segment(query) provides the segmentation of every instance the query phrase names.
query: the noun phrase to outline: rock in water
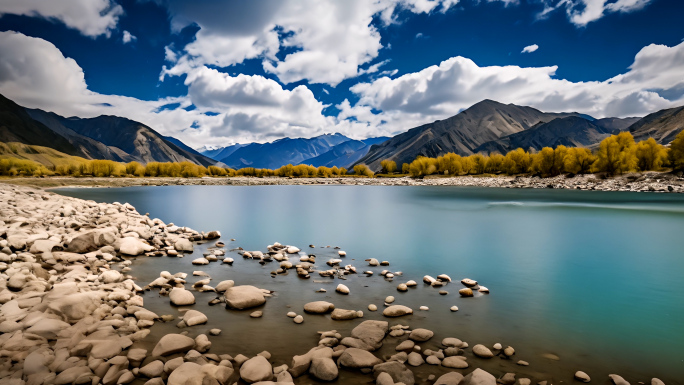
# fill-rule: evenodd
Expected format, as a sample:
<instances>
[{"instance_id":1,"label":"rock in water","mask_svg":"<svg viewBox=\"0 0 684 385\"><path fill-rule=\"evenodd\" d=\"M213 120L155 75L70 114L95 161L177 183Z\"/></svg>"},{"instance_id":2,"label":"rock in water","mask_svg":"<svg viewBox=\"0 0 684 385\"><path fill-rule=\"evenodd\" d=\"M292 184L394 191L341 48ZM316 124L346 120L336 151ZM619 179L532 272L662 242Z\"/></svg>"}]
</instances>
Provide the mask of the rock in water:
<instances>
[{"instance_id":1,"label":"rock in water","mask_svg":"<svg viewBox=\"0 0 684 385\"><path fill-rule=\"evenodd\" d=\"M574 378L580 381L587 383L591 380L589 375L582 371L578 371L574 374Z\"/></svg>"},{"instance_id":2,"label":"rock in water","mask_svg":"<svg viewBox=\"0 0 684 385\"><path fill-rule=\"evenodd\" d=\"M350 320L358 318L360 318L364 315L361 311L342 309L334 309L330 317L334 320Z\"/></svg>"},{"instance_id":3,"label":"rock in water","mask_svg":"<svg viewBox=\"0 0 684 385\"><path fill-rule=\"evenodd\" d=\"M464 288L459 290L459 294L464 297L473 297L473 293L472 289L468 288Z\"/></svg>"},{"instance_id":4,"label":"rock in water","mask_svg":"<svg viewBox=\"0 0 684 385\"><path fill-rule=\"evenodd\" d=\"M463 375L457 372L451 372L443 375L437 379L433 385L457 385L464 379Z\"/></svg>"},{"instance_id":5,"label":"rock in water","mask_svg":"<svg viewBox=\"0 0 684 385\"><path fill-rule=\"evenodd\" d=\"M174 247L177 251L181 251L191 253L193 252L193 244L188 239L184 238L180 238L179 240L175 242Z\"/></svg>"},{"instance_id":6,"label":"rock in water","mask_svg":"<svg viewBox=\"0 0 684 385\"><path fill-rule=\"evenodd\" d=\"M243 363L240 369L240 376L245 382L252 383L263 381L270 381L273 377L273 370L271 365L265 357L257 355Z\"/></svg>"},{"instance_id":7,"label":"rock in water","mask_svg":"<svg viewBox=\"0 0 684 385\"><path fill-rule=\"evenodd\" d=\"M441 363L442 366L452 368L459 369L463 369L468 368L469 365L463 356L450 356L444 358Z\"/></svg>"},{"instance_id":8,"label":"rock in water","mask_svg":"<svg viewBox=\"0 0 684 385\"><path fill-rule=\"evenodd\" d=\"M363 368L369 368L381 363L382 361L371 353L365 350L354 348L346 348L343 352L338 361L340 365L345 367L358 369Z\"/></svg>"},{"instance_id":9,"label":"rock in water","mask_svg":"<svg viewBox=\"0 0 684 385\"><path fill-rule=\"evenodd\" d=\"M162 337L155 347L152 352L152 356L163 356L187 351L191 349L195 346L195 340L184 335L178 334L167 334Z\"/></svg>"},{"instance_id":10,"label":"rock in water","mask_svg":"<svg viewBox=\"0 0 684 385\"><path fill-rule=\"evenodd\" d=\"M412 309L406 306L402 305L393 305L384 309L383 314L384 316L389 317L397 317L406 315L414 313Z\"/></svg>"},{"instance_id":11,"label":"rock in water","mask_svg":"<svg viewBox=\"0 0 684 385\"><path fill-rule=\"evenodd\" d=\"M489 373L481 369L477 368L472 372L465 377L459 385L496 385L496 378Z\"/></svg>"},{"instance_id":12,"label":"rock in water","mask_svg":"<svg viewBox=\"0 0 684 385\"><path fill-rule=\"evenodd\" d=\"M308 313L319 314L323 314L331 312L335 309L335 305L329 302L323 301L317 301L313 302L310 302L304 305L304 311Z\"/></svg>"},{"instance_id":13,"label":"rock in water","mask_svg":"<svg viewBox=\"0 0 684 385\"><path fill-rule=\"evenodd\" d=\"M616 385L629 385L631 384L619 375L615 374L610 374L609 377L612 382Z\"/></svg>"},{"instance_id":14,"label":"rock in water","mask_svg":"<svg viewBox=\"0 0 684 385\"><path fill-rule=\"evenodd\" d=\"M349 288L347 286L343 284L339 284L336 289L337 292L343 294L349 294L350 292Z\"/></svg>"},{"instance_id":15,"label":"rock in water","mask_svg":"<svg viewBox=\"0 0 684 385\"><path fill-rule=\"evenodd\" d=\"M382 346L382 342L386 335L389 329L388 321L381 321L369 320L363 322L350 331L352 337L359 339L369 346L373 350L377 350Z\"/></svg>"},{"instance_id":16,"label":"rock in water","mask_svg":"<svg viewBox=\"0 0 684 385\"><path fill-rule=\"evenodd\" d=\"M392 379L395 383L400 382L404 383L406 385L414 385L415 382L413 372L401 363L394 361L390 361L373 366L373 374L376 380L381 373L386 373L390 375Z\"/></svg>"},{"instance_id":17,"label":"rock in water","mask_svg":"<svg viewBox=\"0 0 684 385\"><path fill-rule=\"evenodd\" d=\"M184 306L191 305L195 303L195 298L193 293L183 288L173 288L169 294L169 296L171 303L177 306Z\"/></svg>"},{"instance_id":18,"label":"rock in water","mask_svg":"<svg viewBox=\"0 0 684 385\"><path fill-rule=\"evenodd\" d=\"M331 381L335 380L338 376L338 369L335 363L332 358L326 357L316 357L312 359L312 360L309 372L312 376L318 379L325 381Z\"/></svg>"},{"instance_id":19,"label":"rock in water","mask_svg":"<svg viewBox=\"0 0 684 385\"><path fill-rule=\"evenodd\" d=\"M246 309L262 305L267 301L262 290L256 287L249 285L242 285L240 286L235 286L227 289L224 295L227 306L233 309Z\"/></svg>"},{"instance_id":20,"label":"rock in water","mask_svg":"<svg viewBox=\"0 0 684 385\"><path fill-rule=\"evenodd\" d=\"M434 336L434 332L431 331L426 329L421 328L417 328L410 332L409 339L419 342L423 342L427 341Z\"/></svg>"},{"instance_id":21,"label":"rock in water","mask_svg":"<svg viewBox=\"0 0 684 385\"><path fill-rule=\"evenodd\" d=\"M490 349L481 344L478 344L473 347L473 353L477 356L483 358L490 358L494 356Z\"/></svg>"},{"instance_id":22,"label":"rock in water","mask_svg":"<svg viewBox=\"0 0 684 385\"><path fill-rule=\"evenodd\" d=\"M195 310L189 310L184 314L183 319L187 326L193 326L203 324L207 322L208 320L207 316L200 312Z\"/></svg>"}]
</instances>

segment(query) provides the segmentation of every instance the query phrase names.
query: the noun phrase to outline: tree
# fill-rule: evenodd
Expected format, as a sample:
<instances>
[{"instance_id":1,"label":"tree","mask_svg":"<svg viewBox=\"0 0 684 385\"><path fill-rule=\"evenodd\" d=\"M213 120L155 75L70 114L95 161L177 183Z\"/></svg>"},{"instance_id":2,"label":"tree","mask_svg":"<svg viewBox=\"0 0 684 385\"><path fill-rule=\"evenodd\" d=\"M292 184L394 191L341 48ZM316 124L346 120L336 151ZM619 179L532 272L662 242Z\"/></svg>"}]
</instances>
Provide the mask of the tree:
<instances>
[{"instance_id":1,"label":"tree","mask_svg":"<svg viewBox=\"0 0 684 385\"><path fill-rule=\"evenodd\" d=\"M555 168L555 152L552 148L548 147L544 147L539 153L533 155L532 167L533 171L539 173L543 176L553 176Z\"/></svg>"},{"instance_id":2,"label":"tree","mask_svg":"<svg viewBox=\"0 0 684 385\"><path fill-rule=\"evenodd\" d=\"M413 177L425 176L433 174L437 171L437 161L435 158L431 158L419 156L409 165L409 174Z\"/></svg>"},{"instance_id":3,"label":"tree","mask_svg":"<svg viewBox=\"0 0 684 385\"><path fill-rule=\"evenodd\" d=\"M387 174L391 174L395 172L397 168L396 162L391 160L383 160L381 161L382 173Z\"/></svg>"},{"instance_id":4,"label":"tree","mask_svg":"<svg viewBox=\"0 0 684 385\"><path fill-rule=\"evenodd\" d=\"M668 155L672 168L677 171L684 170L684 131L681 131L671 143Z\"/></svg>"},{"instance_id":5,"label":"tree","mask_svg":"<svg viewBox=\"0 0 684 385\"><path fill-rule=\"evenodd\" d=\"M638 169L642 171L656 170L660 170L667 161L668 155L665 147L657 143L654 138L650 138L647 140L637 143L635 152L637 160Z\"/></svg>"},{"instance_id":6,"label":"tree","mask_svg":"<svg viewBox=\"0 0 684 385\"><path fill-rule=\"evenodd\" d=\"M559 175L565 172L565 161L564 161L568 151L567 147L563 145L558 145L554 150L554 156L552 174L555 175Z\"/></svg>"},{"instance_id":7,"label":"tree","mask_svg":"<svg viewBox=\"0 0 684 385\"><path fill-rule=\"evenodd\" d=\"M470 169L470 173L478 175L478 174L482 174L485 172L486 164L486 159L483 155L479 154L474 154L467 157L471 165Z\"/></svg>"},{"instance_id":8,"label":"tree","mask_svg":"<svg viewBox=\"0 0 684 385\"><path fill-rule=\"evenodd\" d=\"M360 176L364 176L371 177L375 174L364 164L360 164L353 167L353 168L355 175Z\"/></svg>"},{"instance_id":9,"label":"tree","mask_svg":"<svg viewBox=\"0 0 684 385\"><path fill-rule=\"evenodd\" d=\"M517 148L519 149L509 151L506 155L502 165L502 171L510 175L528 172L531 162L530 154L521 148Z\"/></svg>"},{"instance_id":10,"label":"tree","mask_svg":"<svg viewBox=\"0 0 684 385\"><path fill-rule=\"evenodd\" d=\"M408 174L409 172L410 165L407 163L403 163L402 166L402 174Z\"/></svg>"},{"instance_id":11,"label":"tree","mask_svg":"<svg viewBox=\"0 0 684 385\"><path fill-rule=\"evenodd\" d=\"M589 149L585 148L577 147L569 148L566 155L564 159L566 171L571 172L575 174L585 174L589 172L593 164L596 160L596 158Z\"/></svg>"},{"instance_id":12,"label":"tree","mask_svg":"<svg viewBox=\"0 0 684 385\"><path fill-rule=\"evenodd\" d=\"M486 161L485 171L488 173L495 174L502 170L502 166L504 162L504 156L498 153L494 153L489 156Z\"/></svg>"},{"instance_id":13,"label":"tree","mask_svg":"<svg viewBox=\"0 0 684 385\"><path fill-rule=\"evenodd\" d=\"M636 169L637 164L637 160L635 152L635 143L632 134L628 132L623 132L618 135L613 135L603 140L600 144L595 165L595 169L600 172L605 172L611 175L630 171Z\"/></svg>"},{"instance_id":14,"label":"tree","mask_svg":"<svg viewBox=\"0 0 684 385\"><path fill-rule=\"evenodd\" d=\"M460 175L462 172L462 157L454 153L449 153L437 158L437 164L439 174L456 175Z\"/></svg>"}]
</instances>

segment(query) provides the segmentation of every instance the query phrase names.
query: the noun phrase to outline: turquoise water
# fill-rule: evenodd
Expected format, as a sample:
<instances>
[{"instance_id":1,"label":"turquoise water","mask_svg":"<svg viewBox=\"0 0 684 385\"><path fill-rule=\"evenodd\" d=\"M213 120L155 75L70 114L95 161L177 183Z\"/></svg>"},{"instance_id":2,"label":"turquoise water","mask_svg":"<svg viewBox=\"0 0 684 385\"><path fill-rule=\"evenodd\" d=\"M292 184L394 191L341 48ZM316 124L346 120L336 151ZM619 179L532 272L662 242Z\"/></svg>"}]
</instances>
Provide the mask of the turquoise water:
<instances>
[{"instance_id":1,"label":"turquoise water","mask_svg":"<svg viewBox=\"0 0 684 385\"><path fill-rule=\"evenodd\" d=\"M315 330L347 330L354 326L308 315L305 328L286 322L279 312L300 311L304 302L326 298L343 308L365 309L366 319L382 319L382 315L366 311L368 302L381 306L385 295L397 296L397 302L414 307L416 314L406 319L409 324L434 329L437 337L456 336L474 345L499 343L516 347L516 357L532 363L525 369L503 360L470 361L497 373L513 370L533 378L571 382L574 371L583 369L602 384L609 373L618 373L634 384L657 376L669 384L684 384L684 196L671 194L620 193L550 190L524 190L447 187L331 186L173 186L112 189L59 189L60 194L103 202L130 202L139 212L200 231L221 230L224 240L237 239L228 246L262 251L273 242L296 245L321 257L334 255L334 249L308 248L308 244L338 246L347 252L347 260L364 270L364 259L373 257L391 262L390 270L405 273L390 284L379 277L354 276L344 283L353 291L347 298L333 293L336 282L325 284L299 279L293 274L271 278L268 273L276 268L237 258L234 267L212 264L205 268L215 280L230 279L276 290L276 296L266 304L261 329L279 329L259 336L244 337L256 324L245 315L217 308L197 307L210 317L208 328L230 322L233 333L224 331L225 350L253 349L256 353L267 348L276 354L291 355L293 337L303 343L297 354L316 344ZM404 294L394 290L398 282L446 273L454 279L472 278L491 289L491 295L464 299L458 297L459 283L447 285L448 296L439 296L436 289L421 286ZM144 284L154 279L161 270L192 272L191 258L138 259L133 269L137 279ZM146 296L146 305L157 311L169 313L168 299ZM547 352L561 357L558 362L543 357ZM313 291L321 286L329 290L324 296ZM416 311L421 304L431 307L429 312ZM455 314L448 310L454 304L461 309Z\"/></svg>"}]
</instances>

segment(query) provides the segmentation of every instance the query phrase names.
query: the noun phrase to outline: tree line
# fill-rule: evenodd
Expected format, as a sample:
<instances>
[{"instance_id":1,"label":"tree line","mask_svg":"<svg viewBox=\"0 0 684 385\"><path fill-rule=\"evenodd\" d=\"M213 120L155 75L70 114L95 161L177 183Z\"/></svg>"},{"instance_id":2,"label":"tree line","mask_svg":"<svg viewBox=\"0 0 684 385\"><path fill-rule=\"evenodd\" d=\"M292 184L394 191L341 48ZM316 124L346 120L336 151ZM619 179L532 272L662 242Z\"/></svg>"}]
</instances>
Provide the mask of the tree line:
<instances>
[{"instance_id":1,"label":"tree line","mask_svg":"<svg viewBox=\"0 0 684 385\"><path fill-rule=\"evenodd\" d=\"M668 147L659 144L652 138L637 143L629 131L608 137L601 142L595 153L586 148L559 146L555 148L546 147L537 152L524 150L520 148L511 151L504 155L494 153L487 156L480 154L465 156L450 153L434 158L418 156L412 163L404 163L399 171L396 162L389 160L382 160L380 174L385 176L399 173L417 177L432 175L447 175L452 176L490 174L505 174L510 175L531 173L546 177L564 174L580 174L602 172L612 175L628 172L647 171L660 171L665 169L684 170L684 131L681 131ZM151 162L144 165L138 162L121 163L109 160L81 160L49 167L34 161L15 158L0 159L0 176L43 176L144 177L234 177L239 176L262 177L341 177L345 176L372 177L376 175L365 165L355 165L351 171L345 168L289 164L276 169L270 169L249 167L238 169L210 166L206 167L189 162Z\"/></svg>"}]
</instances>

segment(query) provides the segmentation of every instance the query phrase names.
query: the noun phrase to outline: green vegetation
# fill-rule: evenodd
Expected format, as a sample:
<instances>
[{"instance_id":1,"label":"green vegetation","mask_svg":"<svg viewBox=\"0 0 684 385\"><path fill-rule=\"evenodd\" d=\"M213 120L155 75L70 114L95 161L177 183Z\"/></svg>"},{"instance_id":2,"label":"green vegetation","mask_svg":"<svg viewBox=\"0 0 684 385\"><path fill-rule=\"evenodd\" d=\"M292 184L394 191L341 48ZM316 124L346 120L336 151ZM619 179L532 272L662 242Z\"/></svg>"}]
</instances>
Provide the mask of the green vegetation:
<instances>
[{"instance_id":1,"label":"green vegetation","mask_svg":"<svg viewBox=\"0 0 684 385\"><path fill-rule=\"evenodd\" d=\"M538 152L529 152L519 148L502 155L497 153L486 156L479 154L464 156L450 153L434 158L418 156L412 163L403 163L400 174L396 174L397 166L393 160L381 160L382 171L377 176L388 177L407 175L421 177L432 175L444 175L449 176L503 174L512 175L529 173L546 177L568 173L579 174L598 172L614 175L627 172L648 171L660 171L670 167L674 170L684 170L684 130L676 138L668 148L659 144L652 138L636 143L630 132L624 132L604 139L595 153L586 148L569 148L562 145L555 148L546 147ZM248 167L237 170L213 166L205 167L189 162L151 162L146 165L135 162L125 164L109 160L89 160L64 154L46 147L30 146L18 143L0 143L0 176L43 176L56 175L60 176L129 177L234 177L238 176L303 178L312 177L372 177L376 176L365 164L356 165L350 173L346 168L303 165L286 165L274 170Z\"/></svg>"}]
</instances>

